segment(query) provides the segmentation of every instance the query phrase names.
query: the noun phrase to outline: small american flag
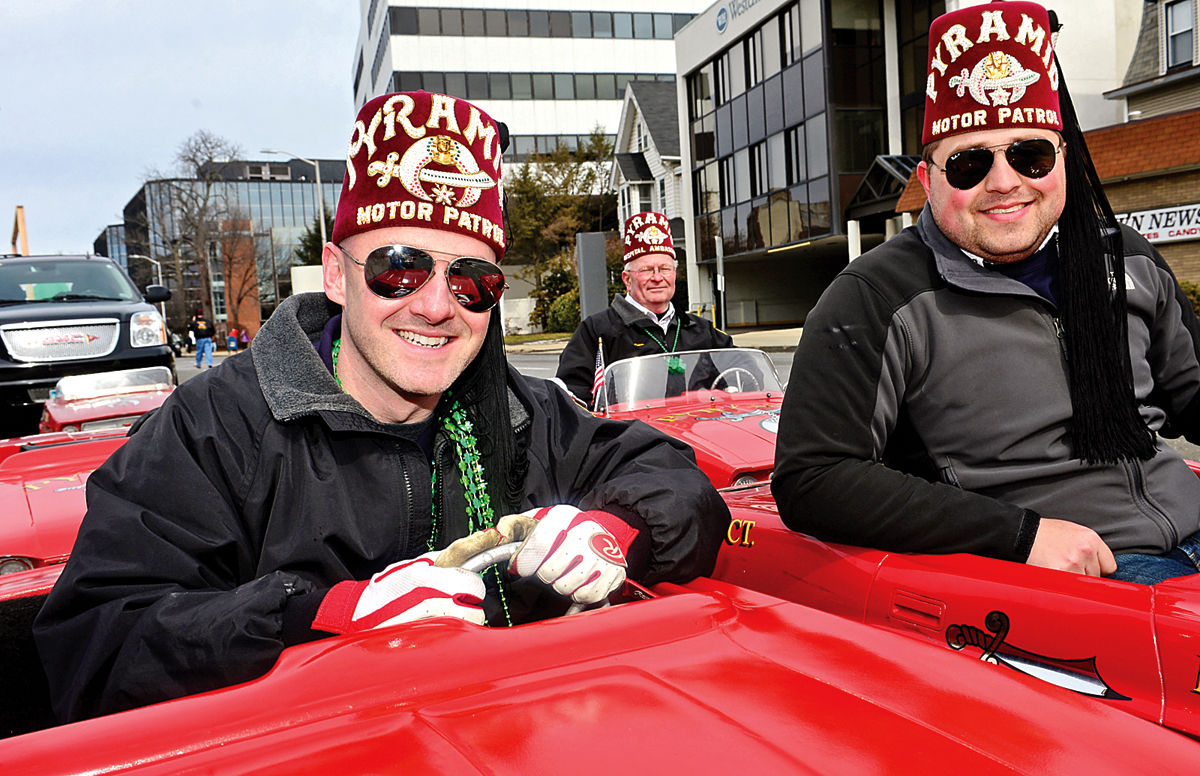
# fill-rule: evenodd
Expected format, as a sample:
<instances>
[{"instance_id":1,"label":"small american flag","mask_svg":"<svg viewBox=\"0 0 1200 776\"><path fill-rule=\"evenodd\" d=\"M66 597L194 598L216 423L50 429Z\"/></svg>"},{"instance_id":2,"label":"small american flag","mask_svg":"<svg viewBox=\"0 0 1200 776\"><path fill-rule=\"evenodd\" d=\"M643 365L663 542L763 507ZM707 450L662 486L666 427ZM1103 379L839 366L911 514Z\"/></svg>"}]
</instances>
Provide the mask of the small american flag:
<instances>
[{"instance_id":1,"label":"small american flag","mask_svg":"<svg viewBox=\"0 0 1200 776\"><path fill-rule=\"evenodd\" d=\"M598 338L598 345L595 362L595 369L592 389L593 399L593 410L598 409L600 404L600 398L605 384L603 350L602 338Z\"/></svg>"}]
</instances>

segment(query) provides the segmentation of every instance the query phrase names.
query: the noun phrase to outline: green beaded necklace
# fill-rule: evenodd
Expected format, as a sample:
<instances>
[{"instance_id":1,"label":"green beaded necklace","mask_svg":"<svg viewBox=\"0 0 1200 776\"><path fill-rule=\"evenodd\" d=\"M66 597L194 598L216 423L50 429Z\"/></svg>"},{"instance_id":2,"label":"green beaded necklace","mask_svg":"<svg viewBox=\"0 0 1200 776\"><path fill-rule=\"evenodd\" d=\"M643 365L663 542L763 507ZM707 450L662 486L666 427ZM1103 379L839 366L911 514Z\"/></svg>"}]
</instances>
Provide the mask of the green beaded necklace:
<instances>
[{"instance_id":1,"label":"green beaded necklace","mask_svg":"<svg viewBox=\"0 0 1200 776\"><path fill-rule=\"evenodd\" d=\"M661 347L665 353L673 353L678 345L678 341L682 327L682 322L676 319L676 331L674 340L671 347L667 348L665 341L659 339L648 327L644 327L645 333ZM682 360L676 356L671 356L668 360L668 371L672 373L677 373L682 374L686 368Z\"/></svg>"},{"instance_id":2,"label":"green beaded necklace","mask_svg":"<svg viewBox=\"0 0 1200 776\"><path fill-rule=\"evenodd\" d=\"M467 523L468 535L495 526L495 518L487 489L485 476L472 423L455 398L449 410L441 419L442 429L454 445L456 462L459 470L467 504ZM430 536L426 544L430 551L437 550L439 518L439 484L437 480L437 467L431 465L431 485L432 503ZM494 576L507 624L512 625L504 587L498 563L488 568ZM332 354L333 374L340 389L344 390L338 371L338 358L340 351L340 338L333 343Z\"/></svg>"}]
</instances>

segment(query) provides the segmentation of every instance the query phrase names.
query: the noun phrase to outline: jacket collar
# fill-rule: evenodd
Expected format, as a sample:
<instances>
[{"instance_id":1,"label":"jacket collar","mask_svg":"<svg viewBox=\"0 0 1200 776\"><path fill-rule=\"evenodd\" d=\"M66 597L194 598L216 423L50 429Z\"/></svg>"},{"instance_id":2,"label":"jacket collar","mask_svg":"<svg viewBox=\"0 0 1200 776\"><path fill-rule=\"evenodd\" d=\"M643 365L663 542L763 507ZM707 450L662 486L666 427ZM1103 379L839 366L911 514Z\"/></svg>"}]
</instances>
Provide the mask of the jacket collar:
<instances>
[{"instance_id":1,"label":"jacket collar","mask_svg":"<svg viewBox=\"0 0 1200 776\"><path fill-rule=\"evenodd\" d=\"M986 268L972 258L962 249L945 236L934 220L930 207L927 202L917 221L916 229L922 241L932 251L939 276L949 284L965 290L984 293L1030 296L1041 298L1033 289L1021 282Z\"/></svg>"}]
</instances>

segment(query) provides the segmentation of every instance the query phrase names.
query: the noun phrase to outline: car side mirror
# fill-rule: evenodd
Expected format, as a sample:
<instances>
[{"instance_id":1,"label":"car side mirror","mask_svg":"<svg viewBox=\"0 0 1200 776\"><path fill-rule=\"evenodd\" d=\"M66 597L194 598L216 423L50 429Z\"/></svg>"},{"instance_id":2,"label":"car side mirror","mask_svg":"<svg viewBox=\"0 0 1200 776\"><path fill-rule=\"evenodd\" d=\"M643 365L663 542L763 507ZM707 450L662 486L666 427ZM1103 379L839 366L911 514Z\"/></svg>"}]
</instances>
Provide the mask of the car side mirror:
<instances>
[{"instance_id":1,"label":"car side mirror","mask_svg":"<svg viewBox=\"0 0 1200 776\"><path fill-rule=\"evenodd\" d=\"M152 284L145 287L145 291L143 295L146 302L151 303L158 303L168 301L171 297L171 292L167 287L160 285Z\"/></svg>"}]
</instances>

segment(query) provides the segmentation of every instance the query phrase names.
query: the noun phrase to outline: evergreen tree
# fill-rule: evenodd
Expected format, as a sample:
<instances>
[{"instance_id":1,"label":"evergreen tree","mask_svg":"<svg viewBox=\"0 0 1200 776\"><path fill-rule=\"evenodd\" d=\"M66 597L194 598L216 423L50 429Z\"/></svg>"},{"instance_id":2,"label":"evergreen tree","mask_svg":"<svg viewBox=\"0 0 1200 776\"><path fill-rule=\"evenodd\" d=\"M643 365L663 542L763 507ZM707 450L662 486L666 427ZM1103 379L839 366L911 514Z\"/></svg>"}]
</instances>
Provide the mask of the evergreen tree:
<instances>
[{"instance_id":1,"label":"evergreen tree","mask_svg":"<svg viewBox=\"0 0 1200 776\"><path fill-rule=\"evenodd\" d=\"M323 246L318 215L314 214L312 221L300 238L299 246L293 251L296 265L320 265L322 260ZM333 217L327 210L325 214L326 228L325 235L332 235L334 221Z\"/></svg>"}]
</instances>

